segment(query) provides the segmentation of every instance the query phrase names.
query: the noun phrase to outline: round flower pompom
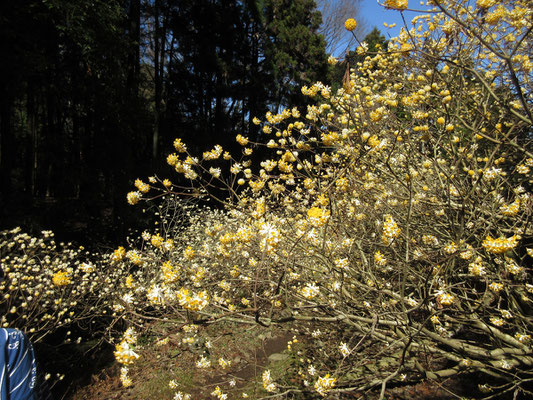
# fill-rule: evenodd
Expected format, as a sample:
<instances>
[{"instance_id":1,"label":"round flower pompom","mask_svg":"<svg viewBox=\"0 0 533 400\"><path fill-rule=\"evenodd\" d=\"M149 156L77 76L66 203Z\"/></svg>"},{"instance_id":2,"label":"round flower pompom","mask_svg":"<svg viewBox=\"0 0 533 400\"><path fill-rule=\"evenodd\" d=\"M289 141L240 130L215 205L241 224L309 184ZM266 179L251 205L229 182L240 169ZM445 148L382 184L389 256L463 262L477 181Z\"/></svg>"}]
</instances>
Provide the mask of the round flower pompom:
<instances>
[{"instance_id":1,"label":"round flower pompom","mask_svg":"<svg viewBox=\"0 0 533 400\"><path fill-rule=\"evenodd\" d=\"M330 216L330 214L329 210L318 207L313 207L309 209L307 213L308 219L314 227L320 227L324 225L328 220Z\"/></svg>"},{"instance_id":2,"label":"round flower pompom","mask_svg":"<svg viewBox=\"0 0 533 400\"><path fill-rule=\"evenodd\" d=\"M54 285L57 286L65 286L72 282L69 276L68 272L62 271L58 271L53 275L52 280Z\"/></svg>"},{"instance_id":3,"label":"round flower pompom","mask_svg":"<svg viewBox=\"0 0 533 400\"><path fill-rule=\"evenodd\" d=\"M349 31L353 31L356 28L357 24L356 20L352 18L350 18L345 21L345 29Z\"/></svg>"},{"instance_id":4,"label":"round flower pompom","mask_svg":"<svg viewBox=\"0 0 533 400\"><path fill-rule=\"evenodd\" d=\"M132 191L127 194L127 201L130 205L134 205L138 203L142 197L141 193L137 191Z\"/></svg>"}]
</instances>

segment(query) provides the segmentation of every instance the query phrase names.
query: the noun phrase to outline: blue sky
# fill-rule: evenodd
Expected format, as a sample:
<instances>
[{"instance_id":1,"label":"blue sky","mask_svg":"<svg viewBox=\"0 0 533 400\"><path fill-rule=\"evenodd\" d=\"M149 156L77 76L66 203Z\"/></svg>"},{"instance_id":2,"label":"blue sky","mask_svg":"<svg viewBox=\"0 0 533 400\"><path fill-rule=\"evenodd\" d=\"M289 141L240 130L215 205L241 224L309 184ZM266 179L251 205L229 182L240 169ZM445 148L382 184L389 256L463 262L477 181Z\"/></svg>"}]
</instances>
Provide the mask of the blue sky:
<instances>
[{"instance_id":1,"label":"blue sky","mask_svg":"<svg viewBox=\"0 0 533 400\"><path fill-rule=\"evenodd\" d=\"M361 6L360 17L365 20L369 31L375 26L387 37L394 37L398 35L402 26L404 25L399 11L386 9L378 4L376 0L361 0ZM411 27L410 22L418 13L410 11L404 11L404 17L409 27ZM420 9L424 9L427 7L422 7L418 1L410 1L409 7ZM391 24L396 23L396 27L389 29L383 26L384 22ZM379 1L383 4L383 0Z\"/></svg>"}]
</instances>

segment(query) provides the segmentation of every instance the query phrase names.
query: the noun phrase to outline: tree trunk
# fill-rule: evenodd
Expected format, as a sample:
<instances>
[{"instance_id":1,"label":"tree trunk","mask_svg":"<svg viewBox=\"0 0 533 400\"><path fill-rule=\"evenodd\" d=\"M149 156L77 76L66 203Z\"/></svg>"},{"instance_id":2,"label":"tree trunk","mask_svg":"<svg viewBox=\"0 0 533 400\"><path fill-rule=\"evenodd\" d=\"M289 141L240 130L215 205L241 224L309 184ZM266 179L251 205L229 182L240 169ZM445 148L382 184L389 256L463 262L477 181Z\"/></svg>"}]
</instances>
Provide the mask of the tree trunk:
<instances>
[{"instance_id":1,"label":"tree trunk","mask_svg":"<svg viewBox=\"0 0 533 400\"><path fill-rule=\"evenodd\" d=\"M127 88L128 94L131 96L137 96L138 94L140 71L140 21L141 11L140 0L130 0L128 14L128 33L131 47L128 56L128 65Z\"/></svg>"},{"instance_id":2,"label":"tree trunk","mask_svg":"<svg viewBox=\"0 0 533 400\"><path fill-rule=\"evenodd\" d=\"M11 175L12 171L14 156L13 148L14 144L14 135L11 116L12 117L13 100L9 93L8 84L2 86L0 100L0 186L0 204L3 209L11 197L12 187Z\"/></svg>"},{"instance_id":3,"label":"tree trunk","mask_svg":"<svg viewBox=\"0 0 533 400\"><path fill-rule=\"evenodd\" d=\"M156 165L158 157L159 131L161 109L162 89L162 79L160 67L160 55L162 51L160 42L161 38L160 15L160 0L155 0L154 5L154 38L153 36L154 44L154 107L155 111L154 120L154 125L152 141L152 163Z\"/></svg>"}]
</instances>

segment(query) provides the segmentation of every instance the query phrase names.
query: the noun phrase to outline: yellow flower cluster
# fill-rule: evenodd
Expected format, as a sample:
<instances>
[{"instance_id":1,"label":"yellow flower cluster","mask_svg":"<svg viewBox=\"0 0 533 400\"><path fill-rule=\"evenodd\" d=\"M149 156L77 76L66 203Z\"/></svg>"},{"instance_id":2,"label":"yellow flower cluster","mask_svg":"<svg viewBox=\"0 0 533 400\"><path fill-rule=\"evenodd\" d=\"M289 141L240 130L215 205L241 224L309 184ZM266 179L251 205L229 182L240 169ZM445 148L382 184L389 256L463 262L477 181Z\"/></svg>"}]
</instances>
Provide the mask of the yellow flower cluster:
<instances>
[{"instance_id":1,"label":"yellow flower cluster","mask_svg":"<svg viewBox=\"0 0 533 400\"><path fill-rule=\"evenodd\" d=\"M423 235L422 238L423 243L428 246L433 246L435 247L439 245L439 242L437 238L433 235Z\"/></svg>"},{"instance_id":2,"label":"yellow flower cluster","mask_svg":"<svg viewBox=\"0 0 533 400\"><path fill-rule=\"evenodd\" d=\"M456 243L455 242L451 242L444 246L443 250L448 254L452 254L458 251L458 247Z\"/></svg>"},{"instance_id":3,"label":"yellow flower cluster","mask_svg":"<svg viewBox=\"0 0 533 400\"><path fill-rule=\"evenodd\" d=\"M157 248L160 248L162 245L164 241L164 238L158 233L153 235L152 235L150 240L152 245Z\"/></svg>"},{"instance_id":4,"label":"yellow flower cluster","mask_svg":"<svg viewBox=\"0 0 533 400\"><path fill-rule=\"evenodd\" d=\"M507 216L514 216L519 212L520 208L520 200L518 197L514 202L508 205L504 205L500 207L500 211L502 215Z\"/></svg>"},{"instance_id":5,"label":"yellow flower cluster","mask_svg":"<svg viewBox=\"0 0 533 400\"><path fill-rule=\"evenodd\" d=\"M169 283L171 283L176 282L179 278L179 269L173 266L172 265L170 261L164 262L161 268L162 273L164 282L168 284Z\"/></svg>"},{"instance_id":6,"label":"yellow flower cluster","mask_svg":"<svg viewBox=\"0 0 533 400\"><path fill-rule=\"evenodd\" d=\"M125 256L126 255L126 251L124 247L123 246L119 246L113 253L112 258L113 261L118 261L122 260Z\"/></svg>"},{"instance_id":7,"label":"yellow flower cluster","mask_svg":"<svg viewBox=\"0 0 533 400\"><path fill-rule=\"evenodd\" d=\"M268 253L272 252L278 245L282 239L282 235L279 229L274 226L270 224L265 223L259 225L261 238L260 247L261 251Z\"/></svg>"},{"instance_id":8,"label":"yellow flower cluster","mask_svg":"<svg viewBox=\"0 0 533 400\"><path fill-rule=\"evenodd\" d=\"M330 215L330 213L328 209L326 209L318 207L312 207L307 211L307 215L308 219L312 226L317 227L317 228L322 226L326 224L329 219Z\"/></svg>"},{"instance_id":9,"label":"yellow flower cluster","mask_svg":"<svg viewBox=\"0 0 533 400\"><path fill-rule=\"evenodd\" d=\"M478 8L487 9L493 6L497 3L497 0L477 0L476 5Z\"/></svg>"},{"instance_id":10,"label":"yellow flower cluster","mask_svg":"<svg viewBox=\"0 0 533 400\"><path fill-rule=\"evenodd\" d=\"M224 369L228 368L231 364L231 361L226 359L222 357L221 356L218 360L218 363L221 368Z\"/></svg>"},{"instance_id":11,"label":"yellow flower cluster","mask_svg":"<svg viewBox=\"0 0 533 400\"><path fill-rule=\"evenodd\" d=\"M490 236L488 236L483 240L482 245L488 252L495 254L502 254L507 252L515 248L518 244L519 239L517 235L514 235L508 238L504 237L500 237L495 239Z\"/></svg>"},{"instance_id":12,"label":"yellow flower cluster","mask_svg":"<svg viewBox=\"0 0 533 400\"><path fill-rule=\"evenodd\" d=\"M221 388L218 386L216 386L215 390L210 394L215 397L216 397L220 400L226 400L228 395L222 392Z\"/></svg>"},{"instance_id":13,"label":"yellow flower cluster","mask_svg":"<svg viewBox=\"0 0 533 400\"><path fill-rule=\"evenodd\" d=\"M512 275L518 275L522 273L523 273L524 269L520 266L513 260L508 258L506 258L505 266L505 270L511 274Z\"/></svg>"},{"instance_id":14,"label":"yellow flower cluster","mask_svg":"<svg viewBox=\"0 0 533 400\"><path fill-rule=\"evenodd\" d=\"M349 264L349 259L347 258L336 258L334 262L336 267L340 269L343 269L348 268Z\"/></svg>"},{"instance_id":15,"label":"yellow flower cluster","mask_svg":"<svg viewBox=\"0 0 533 400\"><path fill-rule=\"evenodd\" d=\"M209 368L211 365L211 361L204 356L202 356L196 363L197 368Z\"/></svg>"},{"instance_id":16,"label":"yellow flower cluster","mask_svg":"<svg viewBox=\"0 0 533 400\"><path fill-rule=\"evenodd\" d=\"M204 309L209 303L209 296L206 291L201 291L197 293L190 293L189 289L182 288L177 292L176 296L179 302L182 307L191 311L200 311Z\"/></svg>"},{"instance_id":17,"label":"yellow flower cluster","mask_svg":"<svg viewBox=\"0 0 533 400\"><path fill-rule=\"evenodd\" d=\"M130 251L126 252L126 257L135 265L141 265L142 263L142 257L141 253L135 250L128 250Z\"/></svg>"},{"instance_id":18,"label":"yellow flower cluster","mask_svg":"<svg viewBox=\"0 0 533 400\"><path fill-rule=\"evenodd\" d=\"M114 353L115 358L119 363L124 364L133 364L140 356L134 351L133 346L136 341L136 337L124 337L121 342L116 345Z\"/></svg>"},{"instance_id":19,"label":"yellow flower cluster","mask_svg":"<svg viewBox=\"0 0 533 400\"><path fill-rule=\"evenodd\" d=\"M142 193L146 193L150 190L150 186L146 183L139 179L136 179L135 182L135 187Z\"/></svg>"},{"instance_id":20,"label":"yellow flower cluster","mask_svg":"<svg viewBox=\"0 0 533 400\"><path fill-rule=\"evenodd\" d=\"M347 343L343 343L341 342L339 346L339 350L341 354L343 357L347 357L350 355L351 351L348 346Z\"/></svg>"},{"instance_id":21,"label":"yellow flower cluster","mask_svg":"<svg viewBox=\"0 0 533 400\"><path fill-rule=\"evenodd\" d=\"M150 288L146 291L146 296L151 304L154 305L164 305L168 296L168 291L165 291L166 287L161 287L160 285L156 284L152 284Z\"/></svg>"},{"instance_id":22,"label":"yellow flower cluster","mask_svg":"<svg viewBox=\"0 0 533 400\"><path fill-rule=\"evenodd\" d=\"M482 276L486 275L486 271L485 268L482 263L481 257L478 257L475 261L469 264L469 273L475 276Z\"/></svg>"},{"instance_id":23,"label":"yellow flower cluster","mask_svg":"<svg viewBox=\"0 0 533 400\"><path fill-rule=\"evenodd\" d=\"M330 374L326 374L325 376L321 377L318 378L314 385L315 389L320 395L324 397L335 387L337 378L331 377L330 378Z\"/></svg>"},{"instance_id":24,"label":"yellow flower cluster","mask_svg":"<svg viewBox=\"0 0 533 400\"><path fill-rule=\"evenodd\" d=\"M135 281L132 275L131 274L127 276L125 282L125 286L130 289L135 288Z\"/></svg>"},{"instance_id":25,"label":"yellow flower cluster","mask_svg":"<svg viewBox=\"0 0 533 400\"><path fill-rule=\"evenodd\" d=\"M497 293L504 289L504 285L501 283L497 282L494 282L490 283L489 286L488 286L490 290Z\"/></svg>"},{"instance_id":26,"label":"yellow flower cluster","mask_svg":"<svg viewBox=\"0 0 533 400\"><path fill-rule=\"evenodd\" d=\"M168 155L166 160L169 165L175 168L179 161L179 155L176 154L176 153L172 153Z\"/></svg>"},{"instance_id":27,"label":"yellow flower cluster","mask_svg":"<svg viewBox=\"0 0 533 400\"><path fill-rule=\"evenodd\" d=\"M387 264L387 260L383 254L379 251L378 251L374 253L374 260L376 264L377 265L381 266L385 266Z\"/></svg>"},{"instance_id":28,"label":"yellow flower cluster","mask_svg":"<svg viewBox=\"0 0 533 400\"><path fill-rule=\"evenodd\" d=\"M301 295L308 299L312 299L319 295L320 289L315 283L308 283L306 286L301 289Z\"/></svg>"},{"instance_id":29,"label":"yellow flower cluster","mask_svg":"<svg viewBox=\"0 0 533 400\"><path fill-rule=\"evenodd\" d=\"M142 197L141 193L137 191L132 191L127 194L127 201L130 205L134 205L138 203Z\"/></svg>"},{"instance_id":30,"label":"yellow flower cluster","mask_svg":"<svg viewBox=\"0 0 533 400\"><path fill-rule=\"evenodd\" d=\"M437 297L437 301L440 302L438 303L444 306L448 306L452 305L455 300L455 296L451 295L453 294L446 293L442 292L444 293L440 293Z\"/></svg>"},{"instance_id":31,"label":"yellow flower cluster","mask_svg":"<svg viewBox=\"0 0 533 400\"><path fill-rule=\"evenodd\" d=\"M180 153L184 153L187 151L187 147L186 146L182 141L182 140L178 138L176 139L175 139L173 144L175 149Z\"/></svg>"},{"instance_id":32,"label":"yellow flower cluster","mask_svg":"<svg viewBox=\"0 0 533 400\"><path fill-rule=\"evenodd\" d=\"M213 149L211 151L203 153L203 159L208 160L214 160L219 159L223 152L223 150L222 146L218 145L215 145Z\"/></svg>"},{"instance_id":33,"label":"yellow flower cluster","mask_svg":"<svg viewBox=\"0 0 533 400\"><path fill-rule=\"evenodd\" d=\"M129 371L128 367L124 366L122 366L120 372L120 377L119 377L124 388L125 387L129 387L133 384L132 380L129 376Z\"/></svg>"},{"instance_id":34,"label":"yellow flower cluster","mask_svg":"<svg viewBox=\"0 0 533 400\"><path fill-rule=\"evenodd\" d=\"M382 236L383 240L386 244L389 244L393 239L397 238L401 234L401 230L398 226L393 217L389 215L387 215L384 222L383 227L383 232Z\"/></svg>"},{"instance_id":35,"label":"yellow flower cluster","mask_svg":"<svg viewBox=\"0 0 533 400\"><path fill-rule=\"evenodd\" d=\"M344 25L346 30L351 31L352 31L356 28L357 24L356 20L352 18L350 18L345 21L345 25Z\"/></svg>"},{"instance_id":36,"label":"yellow flower cluster","mask_svg":"<svg viewBox=\"0 0 533 400\"><path fill-rule=\"evenodd\" d=\"M263 385L264 389L268 392L272 392L276 391L277 385L272 381L271 376L271 371L267 369L263 372L262 377Z\"/></svg>"},{"instance_id":37,"label":"yellow flower cluster","mask_svg":"<svg viewBox=\"0 0 533 400\"><path fill-rule=\"evenodd\" d=\"M55 286L65 286L71 283L71 279L69 275L71 275L66 271L58 271L53 275L52 280L52 281Z\"/></svg>"},{"instance_id":38,"label":"yellow flower cluster","mask_svg":"<svg viewBox=\"0 0 533 400\"><path fill-rule=\"evenodd\" d=\"M516 333L515 336L516 339L520 342L525 344L530 342L531 340L531 335L528 334Z\"/></svg>"},{"instance_id":39,"label":"yellow flower cluster","mask_svg":"<svg viewBox=\"0 0 533 400\"><path fill-rule=\"evenodd\" d=\"M183 253L185 259L190 260L192 260L195 256L195 250L191 247L193 246L187 246Z\"/></svg>"},{"instance_id":40,"label":"yellow flower cluster","mask_svg":"<svg viewBox=\"0 0 533 400\"><path fill-rule=\"evenodd\" d=\"M330 55L328 58L328 64L332 65L336 65L338 61L334 56Z\"/></svg>"},{"instance_id":41,"label":"yellow flower cluster","mask_svg":"<svg viewBox=\"0 0 533 400\"><path fill-rule=\"evenodd\" d=\"M408 6L408 0L385 0L384 5L387 8L399 10L405 10Z\"/></svg>"},{"instance_id":42,"label":"yellow flower cluster","mask_svg":"<svg viewBox=\"0 0 533 400\"><path fill-rule=\"evenodd\" d=\"M245 137L240 134L239 133L236 137L236 141L242 146L246 146L247 145L249 141L248 138Z\"/></svg>"}]
</instances>

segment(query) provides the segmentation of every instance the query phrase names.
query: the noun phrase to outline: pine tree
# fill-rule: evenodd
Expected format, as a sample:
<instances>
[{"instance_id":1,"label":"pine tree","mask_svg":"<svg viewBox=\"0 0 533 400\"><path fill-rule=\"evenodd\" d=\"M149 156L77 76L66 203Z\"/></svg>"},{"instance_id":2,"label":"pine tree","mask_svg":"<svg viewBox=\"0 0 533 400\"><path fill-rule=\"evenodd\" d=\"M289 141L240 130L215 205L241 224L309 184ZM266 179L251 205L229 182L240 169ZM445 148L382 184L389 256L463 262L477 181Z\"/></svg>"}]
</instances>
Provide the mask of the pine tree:
<instances>
[{"instance_id":1,"label":"pine tree","mask_svg":"<svg viewBox=\"0 0 533 400\"><path fill-rule=\"evenodd\" d=\"M272 105L276 108L289 104L296 105L303 104L304 101L299 89L303 85L309 85L326 76L327 68L327 59L324 39L318 32L321 22L321 15L316 9L316 3L312 0L267 0L265 9L266 21L265 56L271 64L275 87L272 88Z\"/></svg>"}]
</instances>

